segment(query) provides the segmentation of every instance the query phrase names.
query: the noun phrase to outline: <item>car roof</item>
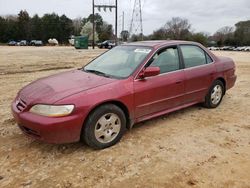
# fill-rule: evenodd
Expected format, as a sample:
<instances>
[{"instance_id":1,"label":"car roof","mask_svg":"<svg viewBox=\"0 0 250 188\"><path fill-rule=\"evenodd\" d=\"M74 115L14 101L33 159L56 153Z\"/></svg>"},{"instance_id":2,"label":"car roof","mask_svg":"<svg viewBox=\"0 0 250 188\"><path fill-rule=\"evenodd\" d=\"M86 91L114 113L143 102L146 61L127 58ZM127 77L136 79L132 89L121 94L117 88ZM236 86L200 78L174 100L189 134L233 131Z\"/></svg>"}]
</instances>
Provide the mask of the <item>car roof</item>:
<instances>
[{"instance_id":1,"label":"car roof","mask_svg":"<svg viewBox=\"0 0 250 188\"><path fill-rule=\"evenodd\" d=\"M125 44L123 45L130 46L142 46L147 47L158 48L162 46L172 45L185 44L197 44L199 43L189 41L173 40L153 40L149 41L144 41L134 42Z\"/></svg>"}]
</instances>

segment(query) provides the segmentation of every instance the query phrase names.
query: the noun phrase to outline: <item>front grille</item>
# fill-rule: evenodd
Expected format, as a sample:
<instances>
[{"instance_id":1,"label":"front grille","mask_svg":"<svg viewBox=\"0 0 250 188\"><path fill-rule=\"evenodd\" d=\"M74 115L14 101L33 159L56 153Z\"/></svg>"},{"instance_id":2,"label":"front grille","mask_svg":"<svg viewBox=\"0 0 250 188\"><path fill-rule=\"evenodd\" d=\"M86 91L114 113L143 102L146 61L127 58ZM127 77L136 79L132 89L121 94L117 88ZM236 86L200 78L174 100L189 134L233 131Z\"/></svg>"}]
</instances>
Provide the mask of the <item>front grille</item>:
<instances>
[{"instance_id":1,"label":"front grille","mask_svg":"<svg viewBox=\"0 0 250 188\"><path fill-rule=\"evenodd\" d=\"M17 98L16 104L16 108L21 112L27 107L27 103L23 100L20 98L18 100Z\"/></svg>"}]
</instances>

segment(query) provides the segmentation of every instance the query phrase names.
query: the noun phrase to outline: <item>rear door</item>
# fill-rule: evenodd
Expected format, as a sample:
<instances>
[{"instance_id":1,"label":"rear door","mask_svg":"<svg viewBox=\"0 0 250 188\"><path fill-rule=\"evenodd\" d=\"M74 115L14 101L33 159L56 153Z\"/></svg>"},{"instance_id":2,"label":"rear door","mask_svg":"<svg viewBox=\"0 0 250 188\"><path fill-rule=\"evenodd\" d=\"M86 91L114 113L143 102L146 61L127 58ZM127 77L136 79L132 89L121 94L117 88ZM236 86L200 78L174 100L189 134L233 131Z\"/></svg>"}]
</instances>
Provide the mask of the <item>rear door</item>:
<instances>
[{"instance_id":1,"label":"rear door","mask_svg":"<svg viewBox=\"0 0 250 188\"><path fill-rule=\"evenodd\" d=\"M203 101L208 90L211 85L213 80L213 76L215 73L215 67L212 59L203 49L198 46L194 45L180 45L180 47L184 64L185 70L184 68L185 80L185 93L186 91L185 103L199 102Z\"/></svg>"},{"instance_id":2,"label":"rear door","mask_svg":"<svg viewBox=\"0 0 250 188\"><path fill-rule=\"evenodd\" d=\"M144 80L137 79L134 81L135 103L135 114L136 118L138 118L173 108L183 103L184 95L185 94L184 89L184 71L181 69L180 62L179 52L177 46L174 46L163 49L156 53L146 66L151 66L155 67L155 66L159 67L161 71L160 75L148 78L142 79Z\"/></svg>"}]
</instances>

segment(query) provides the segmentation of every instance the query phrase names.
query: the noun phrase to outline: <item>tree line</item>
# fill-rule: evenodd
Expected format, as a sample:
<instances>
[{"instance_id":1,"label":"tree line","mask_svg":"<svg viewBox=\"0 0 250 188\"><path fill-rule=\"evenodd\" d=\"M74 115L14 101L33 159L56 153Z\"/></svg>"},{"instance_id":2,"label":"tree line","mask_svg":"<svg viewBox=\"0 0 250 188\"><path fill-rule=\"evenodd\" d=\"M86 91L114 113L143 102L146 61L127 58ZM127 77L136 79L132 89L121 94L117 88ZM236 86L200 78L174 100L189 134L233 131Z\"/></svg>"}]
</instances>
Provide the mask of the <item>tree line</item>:
<instances>
[{"instance_id":1,"label":"tree line","mask_svg":"<svg viewBox=\"0 0 250 188\"><path fill-rule=\"evenodd\" d=\"M168 39L175 40L185 40L198 42L206 46L226 46L224 45L233 46L250 46L250 21L242 21L235 24L235 29L234 27L226 26L219 29L215 34L211 35L207 33L201 32L193 32L189 20L183 18L175 17L170 20L166 22L164 26L156 30L151 34L147 36L143 36L143 40L164 40ZM141 35L132 35L131 38L133 42L141 39Z\"/></svg>"},{"instance_id":2,"label":"tree line","mask_svg":"<svg viewBox=\"0 0 250 188\"><path fill-rule=\"evenodd\" d=\"M56 38L61 43L68 43L69 36L76 35L74 36L83 35L89 35L91 41L93 16L92 14L85 18L70 19L65 15L60 16L54 13L50 14L45 14L40 17L36 14L31 18L26 10L21 10L18 15L0 16L0 42L5 43L11 40L41 40L46 43L51 38ZM233 46L250 46L250 21L242 21L235 24L235 27L226 26L220 29L213 35L209 35L208 33L200 32L193 32L191 24L188 19L175 17L166 22L166 24L149 35L145 36L137 35L129 35L128 31L122 31L120 36L122 41L130 40L131 41L146 40L164 40L168 39L177 40L186 40L199 42L207 46L222 46L226 45ZM113 26L104 21L100 14L96 13L95 15L96 35L96 41L102 41L110 39L114 39L114 35Z\"/></svg>"},{"instance_id":3,"label":"tree line","mask_svg":"<svg viewBox=\"0 0 250 188\"><path fill-rule=\"evenodd\" d=\"M41 17L40 18L37 14L32 17L30 17L27 11L22 11L16 16L12 16L0 17L0 42L7 42L11 40L30 40L34 39L39 40L46 41L51 38L55 38L59 41L63 43L67 41L69 36L73 33L73 23L71 19L64 15L60 16L54 13L50 14L46 14Z\"/></svg>"},{"instance_id":4,"label":"tree line","mask_svg":"<svg viewBox=\"0 0 250 188\"><path fill-rule=\"evenodd\" d=\"M21 10L18 15L0 16L0 42L4 43L8 42L12 40L41 40L46 43L50 38L55 38L61 43L68 43L69 37L73 35L78 36L81 34L86 34L82 30L83 26L87 23L93 23L93 17L91 14L86 18L81 18L71 19L64 15L60 16L54 13L50 14L45 14L40 18L36 13L32 18L26 10ZM99 37L98 40L105 40L110 39L114 36L113 33L113 29L112 25L105 22L101 16L97 13L95 15L96 31Z\"/></svg>"}]
</instances>

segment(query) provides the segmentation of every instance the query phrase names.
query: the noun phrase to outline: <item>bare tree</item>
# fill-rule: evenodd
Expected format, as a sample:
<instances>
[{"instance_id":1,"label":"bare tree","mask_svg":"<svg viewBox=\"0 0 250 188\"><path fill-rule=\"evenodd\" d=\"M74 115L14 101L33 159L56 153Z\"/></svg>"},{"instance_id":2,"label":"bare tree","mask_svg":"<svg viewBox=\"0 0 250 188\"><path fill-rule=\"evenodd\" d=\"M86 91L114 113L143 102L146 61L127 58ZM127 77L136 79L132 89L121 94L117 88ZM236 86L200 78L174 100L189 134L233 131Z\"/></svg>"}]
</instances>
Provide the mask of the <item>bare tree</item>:
<instances>
[{"instance_id":1,"label":"bare tree","mask_svg":"<svg viewBox=\"0 0 250 188\"><path fill-rule=\"evenodd\" d=\"M163 28L161 28L157 30L153 31L153 33L150 37L150 39L155 40L163 40L168 39L167 33L165 28L161 27Z\"/></svg>"},{"instance_id":2,"label":"bare tree","mask_svg":"<svg viewBox=\"0 0 250 188\"><path fill-rule=\"evenodd\" d=\"M234 32L234 28L229 26L226 26L221 28L216 32L219 32L225 35L230 34Z\"/></svg>"},{"instance_id":3,"label":"bare tree","mask_svg":"<svg viewBox=\"0 0 250 188\"><path fill-rule=\"evenodd\" d=\"M213 37L217 42L219 46L224 45L226 40L228 40L232 38L233 38L234 32L234 28L229 26L227 26L220 28L214 35L214 37Z\"/></svg>"},{"instance_id":4,"label":"bare tree","mask_svg":"<svg viewBox=\"0 0 250 188\"><path fill-rule=\"evenodd\" d=\"M74 29L74 35L79 35L81 31L82 23L82 19L83 18L80 17L76 18L72 20Z\"/></svg>"},{"instance_id":5,"label":"bare tree","mask_svg":"<svg viewBox=\"0 0 250 188\"><path fill-rule=\"evenodd\" d=\"M173 17L171 20L166 23L164 27L166 30L166 31L170 37L170 38L175 39L185 39L189 36L188 35L190 32L191 25L188 20L183 18L177 17Z\"/></svg>"}]
</instances>

